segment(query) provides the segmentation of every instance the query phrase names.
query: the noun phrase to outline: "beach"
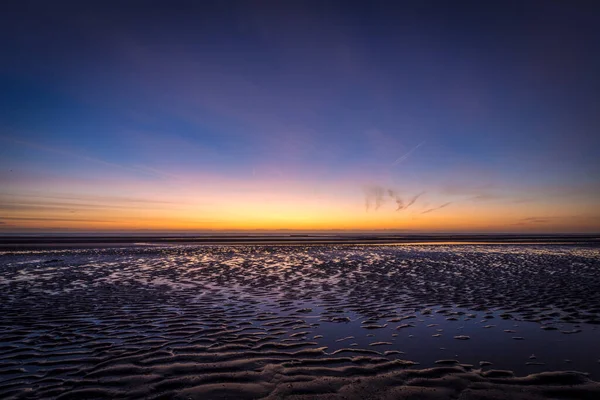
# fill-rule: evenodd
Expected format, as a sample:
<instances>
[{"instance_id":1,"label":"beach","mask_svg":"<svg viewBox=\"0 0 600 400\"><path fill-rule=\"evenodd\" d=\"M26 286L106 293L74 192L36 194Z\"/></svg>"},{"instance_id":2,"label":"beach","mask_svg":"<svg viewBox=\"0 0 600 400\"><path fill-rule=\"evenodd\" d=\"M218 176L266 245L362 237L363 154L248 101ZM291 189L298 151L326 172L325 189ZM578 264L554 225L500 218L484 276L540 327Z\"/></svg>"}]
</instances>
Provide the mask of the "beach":
<instances>
[{"instance_id":1,"label":"beach","mask_svg":"<svg viewBox=\"0 0 600 400\"><path fill-rule=\"evenodd\" d=\"M477 399L600 398L600 248L593 242L557 241L518 243L377 243L257 243L245 244L135 242L102 245L15 246L0 249L0 398L57 398L300 399L442 399L446 398Z\"/></svg>"}]
</instances>

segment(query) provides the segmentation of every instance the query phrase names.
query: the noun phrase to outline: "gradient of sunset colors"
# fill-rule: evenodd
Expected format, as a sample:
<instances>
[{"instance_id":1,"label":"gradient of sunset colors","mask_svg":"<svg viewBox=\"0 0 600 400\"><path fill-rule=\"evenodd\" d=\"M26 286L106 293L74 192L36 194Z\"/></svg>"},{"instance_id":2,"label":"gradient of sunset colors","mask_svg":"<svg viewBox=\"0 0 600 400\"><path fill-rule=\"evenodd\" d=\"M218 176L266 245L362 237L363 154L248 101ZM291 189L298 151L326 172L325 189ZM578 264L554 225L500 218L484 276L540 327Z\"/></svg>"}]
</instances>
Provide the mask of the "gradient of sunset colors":
<instances>
[{"instance_id":1,"label":"gradient of sunset colors","mask_svg":"<svg viewBox=\"0 0 600 400\"><path fill-rule=\"evenodd\" d=\"M403 232L512 232L579 233L600 232L600 11L596 2L521 1L515 2L427 2L97 1L8 1L0 5L0 89L0 232L180 231L247 230L389 230Z\"/></svg>"}]
</instances>

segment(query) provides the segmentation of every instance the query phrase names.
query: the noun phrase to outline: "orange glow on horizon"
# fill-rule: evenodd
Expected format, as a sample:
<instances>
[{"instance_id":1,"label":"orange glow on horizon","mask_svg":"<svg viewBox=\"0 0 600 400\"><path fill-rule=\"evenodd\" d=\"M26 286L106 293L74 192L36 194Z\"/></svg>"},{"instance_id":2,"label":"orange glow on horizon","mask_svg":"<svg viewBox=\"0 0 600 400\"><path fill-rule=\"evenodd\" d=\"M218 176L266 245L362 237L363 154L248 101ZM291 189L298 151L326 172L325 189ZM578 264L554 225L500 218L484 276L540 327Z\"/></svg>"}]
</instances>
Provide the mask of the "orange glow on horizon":
<instances>
[{"instance_id":1,"label":"orange glow on horizon","mask_svg":"<svg viewBox=\"0 0 600 400\"><path fill-rule=\"evenodd\" d=\"M235 179L218 176L186 176L182 174L160 180L136 180L120 175L105 175L92 179L66 179L59 176L49 177L39 173L30 177L18 177L9 182L8 192L0 192L0 203L4 211L0 217L0 232L39 231L147 231L290 230L368 230L396 230L406 232L534 232L581 233L600 231L600 209L594 196L568 197L547 194L539 188L537 198L529 199L534 190L529 187L526 194L520 194L520 188L510 188L511 196L474 196L473 190L465 192L449 191L442 186L423 187L419 181L405 182L398 193L405 208L398 209L396 199L385 190L379 204L368 197L372 190L350 175L334 182L318 181L313 178L292 177ZM419 199L407 206L411 199L420 193ZM574 193L570 187L563 192ZM559 189L550 188L556 193Z\"/></svg>"},{"instance_id":2,"label":"orange glow on horizon","mask_svg":"<svg viewBox=\"0 0 600 400\"><path fill-rule=\"evenodd\" d=\"M294 200L249 201L241 205L224 199L219 205L199 206L184 204L174 205L166 203L154 208L137 203L134 208L128 206L109 208L54 209L50 205L48 209L15 211L8 214L8 224L2 226L2 230L9 231L11 227L19 229L93 231L130 230L183 231L226 230L392 230L422 232L449 231L463 232L476 231L536 231L595 232L598 227L598 218L581 218L565 216L531 219L531 215L547 215L552 212L551 207L544 210L531 205L495 206L467 203L452 204L442 209L423 214L423 209L416 207L412 210L395 211L391 205L375 210L366 210L359 202L338 203L309 198Z\"/></svg>"}]
</instances>

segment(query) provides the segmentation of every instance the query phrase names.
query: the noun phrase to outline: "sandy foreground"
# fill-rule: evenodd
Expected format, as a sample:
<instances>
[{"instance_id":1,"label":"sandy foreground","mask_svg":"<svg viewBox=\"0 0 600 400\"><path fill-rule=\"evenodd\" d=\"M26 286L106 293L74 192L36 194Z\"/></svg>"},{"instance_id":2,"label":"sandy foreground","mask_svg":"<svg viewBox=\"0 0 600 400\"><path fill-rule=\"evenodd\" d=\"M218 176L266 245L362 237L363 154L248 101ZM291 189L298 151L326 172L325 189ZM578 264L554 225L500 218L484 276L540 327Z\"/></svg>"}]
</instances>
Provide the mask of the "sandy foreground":
<instances>
[{"instance_id":1,"label":"sandy foreground","mask_svg":"<svg viewBox=\"0 0 600 400\"><path fill-rule=\"evenodd\" d=\"M326 399L477 399L600 398L600 324L600 247L558 244L448 245L354 245L350 244L244 245L171 245L121 247L0 250L0 398L104 398L251 399L255 398Z\"/></svg>"}]
</instances>

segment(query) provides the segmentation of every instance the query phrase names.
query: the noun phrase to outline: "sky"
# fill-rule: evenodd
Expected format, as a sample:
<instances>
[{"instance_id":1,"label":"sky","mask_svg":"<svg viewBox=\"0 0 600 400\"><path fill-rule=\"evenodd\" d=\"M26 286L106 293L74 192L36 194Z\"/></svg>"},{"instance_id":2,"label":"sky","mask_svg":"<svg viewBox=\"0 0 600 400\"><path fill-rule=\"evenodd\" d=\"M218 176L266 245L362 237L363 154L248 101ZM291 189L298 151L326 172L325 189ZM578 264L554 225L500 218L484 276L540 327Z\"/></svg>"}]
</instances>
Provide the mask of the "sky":
<instances>
[{"instance_id":1,"label":"sky","mask_svg":"<svg viewBox=\"0 0 600 400\"><path fill-rule=\"evenodd\" d=\"M6 0L0 6L0 232L64 231L362 230L412 232L485 232L600 233L600 4L593 1L409 1L405 2L301 1L48 1Z\"/></svg>"}]
</instances>

